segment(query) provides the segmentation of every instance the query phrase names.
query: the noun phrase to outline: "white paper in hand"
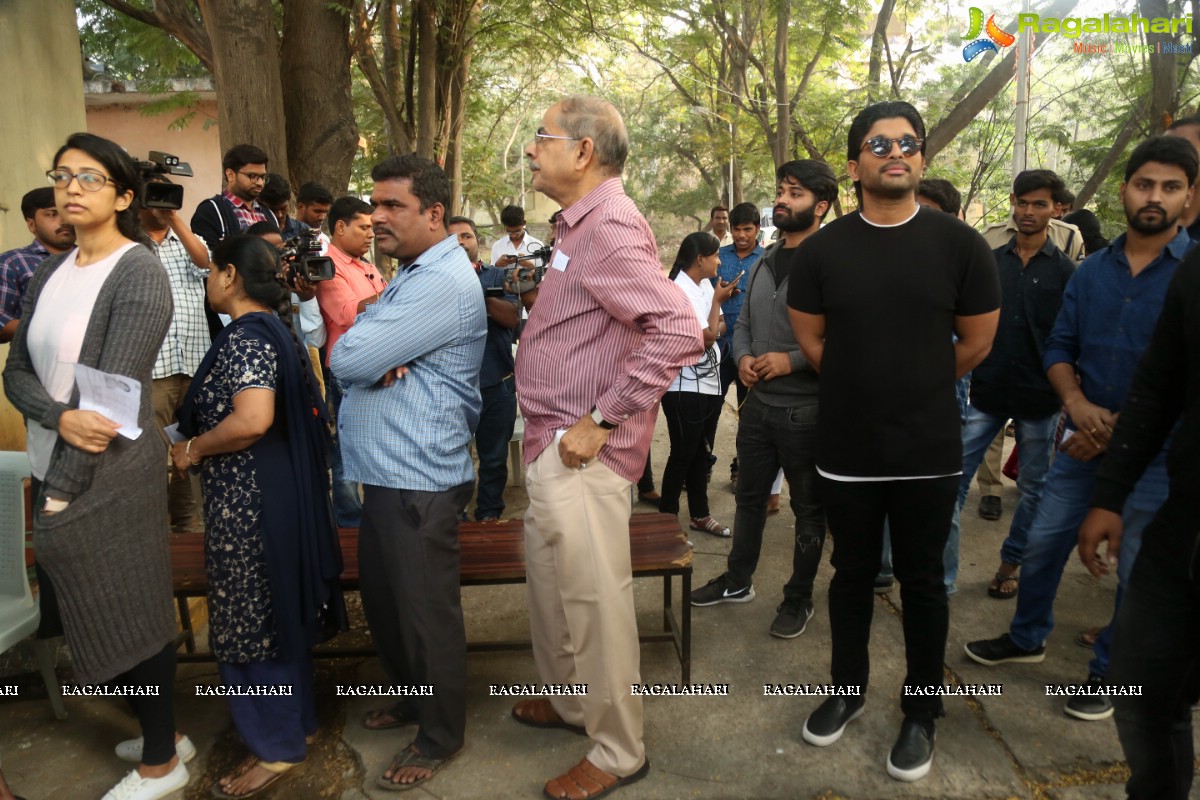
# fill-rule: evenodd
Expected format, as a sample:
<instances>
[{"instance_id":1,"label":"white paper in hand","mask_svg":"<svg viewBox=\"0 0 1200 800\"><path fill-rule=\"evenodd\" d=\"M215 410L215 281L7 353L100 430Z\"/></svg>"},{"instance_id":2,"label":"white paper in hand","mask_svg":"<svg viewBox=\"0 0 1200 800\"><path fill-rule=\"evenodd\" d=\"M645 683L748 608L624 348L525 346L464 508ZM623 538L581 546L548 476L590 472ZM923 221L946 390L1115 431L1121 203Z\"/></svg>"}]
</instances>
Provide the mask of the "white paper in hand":
<instances>
[{"instance_id":1,"label":"white paper in hand","mask_svg":"<svg viewBox=\"0 0 1200 800\"><path fill-rule=\"evenodd\" d=\"M138 424L141 395L141 385L139 381L125 376L103 372L80 364L75 364L75 379L80 391L79 409L97 412L117 423L119 434L133 441L143 433Z\"/></svg>"}]
</instances>

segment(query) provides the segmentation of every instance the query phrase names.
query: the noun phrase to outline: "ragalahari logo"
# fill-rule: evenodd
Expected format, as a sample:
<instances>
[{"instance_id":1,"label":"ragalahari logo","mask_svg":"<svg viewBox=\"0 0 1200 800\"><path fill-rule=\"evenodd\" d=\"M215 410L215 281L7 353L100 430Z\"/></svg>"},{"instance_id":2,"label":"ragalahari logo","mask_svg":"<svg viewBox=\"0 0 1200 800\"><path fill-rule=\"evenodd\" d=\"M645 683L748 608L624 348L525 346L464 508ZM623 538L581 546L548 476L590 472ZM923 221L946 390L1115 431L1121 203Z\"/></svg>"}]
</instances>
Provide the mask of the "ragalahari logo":
<instances>
[{"instance_id":1,"label":"ragalahari logo","mask_svg":"<svg viewBox=\"0 0 1200 800\"><path fill-rule=\"evenodd\" d=\"M964 38L971 41L963 47L963 55L964 61L969 62L986 51L997 52L1002 48L1012 45L1015 41L1015 37L999 28L994 19L994 14L988 18L985 27L983 10L972 6L969 10L969 29ZM979 38L982 32L987 33L987 38Z\"/></svg>"}]
</instances>

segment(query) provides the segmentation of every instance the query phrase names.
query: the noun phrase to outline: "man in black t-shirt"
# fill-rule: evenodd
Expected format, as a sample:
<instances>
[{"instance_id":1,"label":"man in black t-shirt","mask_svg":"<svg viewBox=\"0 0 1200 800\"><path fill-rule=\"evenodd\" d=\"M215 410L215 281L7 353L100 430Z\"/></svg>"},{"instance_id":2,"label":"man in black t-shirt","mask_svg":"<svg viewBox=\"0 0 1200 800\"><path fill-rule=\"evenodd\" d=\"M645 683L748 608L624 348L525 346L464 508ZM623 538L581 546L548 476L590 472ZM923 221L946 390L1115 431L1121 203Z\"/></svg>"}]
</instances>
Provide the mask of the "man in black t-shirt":
<instances>
[{"instance_id":1,"label":"man in black t-shirt","mask_svg":"<svg viewBox=\"0 0 1200 800\"><path fill-rule=\"evenodd\" d=\"M915 108L901 101L869 105L853 120L849 134L848 169L860 198L860 210L830 223L798 248L788 294L792 326L804 357L821 375L816 459L834 546L829 601L832 643L832 682L844 692L820 705L804 723L803 738L816 746L831 745L862 711L869 672L868 645L884 520L890 523L895 574L901 585L907 669L901 703L905 718L886 765L890 777L910 782L927 775L933 759L934 720L943 713L940 695L949 606L943 581L943 554L962 464L961 429L954 382L986 357L997 327L1000 290L992 252L978 232L951 216L919 207L914 194L924 168L924 123Z\"/></svg>"}]
</instances>

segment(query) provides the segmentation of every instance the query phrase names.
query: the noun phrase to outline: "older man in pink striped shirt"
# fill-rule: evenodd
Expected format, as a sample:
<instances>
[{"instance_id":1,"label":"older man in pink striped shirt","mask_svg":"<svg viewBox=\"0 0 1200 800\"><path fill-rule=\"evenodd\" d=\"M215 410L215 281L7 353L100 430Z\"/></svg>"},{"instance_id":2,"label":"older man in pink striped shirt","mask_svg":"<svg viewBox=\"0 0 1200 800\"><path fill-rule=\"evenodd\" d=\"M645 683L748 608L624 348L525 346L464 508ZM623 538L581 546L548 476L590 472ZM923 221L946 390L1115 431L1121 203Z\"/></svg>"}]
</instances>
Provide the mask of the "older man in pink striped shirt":
<instances>
[{"instance_id":1,"label":"older man in pink striped shirt","mask_svg":"<svg viewBox=\"0 0 1200 800\"><path fill-rule=\"evenodd\" d=\"M561 204L554 252L521 340L516 362L518 395L524 420L529 507L525 520L528 592L535 661L543 683L588 684L587 696L539 698L518 703L512 715L525 724L585 731L594 742L586 758L544 787L550 798L598 797L644 776L650 770L644 747L642 703L630 687L640 682L640 655L633 599L628 529L631 484L641 476L653 432L659 399L681 367L696 363L704 352L699 326L686 298L663 276L653 233L622 187L621 176L629 142L621 116L610 103L594 98L572 96L549 108L525 154L529 156L534 188Z\"/></svg>"}]
</instances>

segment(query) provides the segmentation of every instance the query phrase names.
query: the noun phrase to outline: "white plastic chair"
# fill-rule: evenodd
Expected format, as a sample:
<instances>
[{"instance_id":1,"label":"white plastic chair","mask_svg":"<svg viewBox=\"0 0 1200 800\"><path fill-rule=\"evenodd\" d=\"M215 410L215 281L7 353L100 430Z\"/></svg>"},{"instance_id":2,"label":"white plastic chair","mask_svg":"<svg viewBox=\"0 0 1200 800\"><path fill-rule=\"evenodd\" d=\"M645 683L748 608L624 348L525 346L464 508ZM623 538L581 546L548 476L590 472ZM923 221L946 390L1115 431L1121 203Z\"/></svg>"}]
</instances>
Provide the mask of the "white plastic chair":
<instances>
[{"instance_id":1,"label":"white plastic chair","mask_svg":"<svg viewBox=\"0 0 1200 800\"><path fill-rule=\"evenodd\" d=\"M24 479L30 475L28 456L23 452L0 452L0 654L6 652L36 631L39 621L39 609L32 596L25 559ZM61 688L54 670L54 661L51 647L47 641L37 640L32 642L55 717L63 720L67 716L63 702Z\"/></svg>"}]
</instances>

